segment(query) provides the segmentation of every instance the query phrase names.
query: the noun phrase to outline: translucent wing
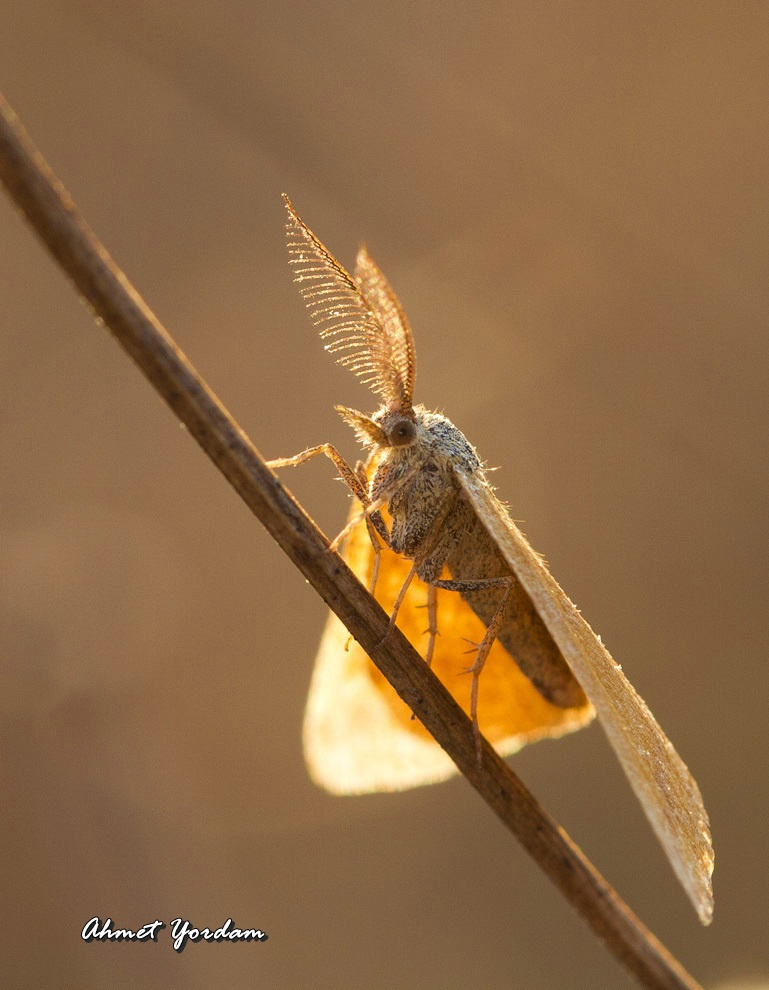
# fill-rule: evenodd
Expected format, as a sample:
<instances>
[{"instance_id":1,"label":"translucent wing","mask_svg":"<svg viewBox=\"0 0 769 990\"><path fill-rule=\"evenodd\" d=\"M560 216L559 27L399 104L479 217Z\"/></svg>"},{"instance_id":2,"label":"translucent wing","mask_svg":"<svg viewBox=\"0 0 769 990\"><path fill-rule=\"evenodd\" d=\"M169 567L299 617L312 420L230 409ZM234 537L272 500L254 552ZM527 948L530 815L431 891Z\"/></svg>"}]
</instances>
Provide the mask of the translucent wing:
<instances>
[{"instance_id":1,"label":"translucent wing","mask_svg":"<svg viewBox=\"0 0 769 990\"><path fill-rule=\"evenodd\" d=\"M353 278L299 218L288 198L284 196L288 217L286 228L290 263L303 298L329 352L335 355L338 362L351 370L389 405L395 408L410 408L413 383L413 347L407 325L389 317L383 322ZM397 301L381 275L381 282L389 292L375 290L372 261L366 268L365 285L377 302L390 298L400 312ZM390 302L388 313L395 313Z\"/></svg>"},{"instance_id":2,"label":"translucent wing","mask_svg":"<svg viewBox=\"0 0 769 990\"><path fill-rule=\"evenodd\" d=\"M714 861L708 818L696 782L647 707L583 617L555 581L484 479L457 469L457 477L476 512L532 600L552 636L596 710L599 719L648 818L703 924L712 921L713 901L711 878Z\"/></svg>"},{"instance_id":3,"label":"translucent wing","mask_svg":"<svg viewBox=\"0 0 769 990\"><path fill-rule=\"evenodd\" d=\"M439 781L457 772L456 766L411 713L334 614L329 616L315 664L305 717L303 737L306 762L314 781L333 793L345 794L403 789ZM479 720L482 731L502 755L509 755L535 739L559 736L583 726L595 716L591 704L565 709L549 703L520 671L500 643L495 643L485 666L480 686ZM483 637L484 625L458 593L439 589L437 606L438 636L431 666L464 710L469 712L471 679L465 672L468 663L466 638L476 643ZM416 579L399 611L397 624L412 643L424 653L426 645L426 586ZM410 562L385 548L382 553L376 597L389 613L410 568ZM344 546L343 556L364 584L369 583L375 557L364 525L355 529ZM356 504L350 514L359 512Z\"/></svg>"}]
</instances>

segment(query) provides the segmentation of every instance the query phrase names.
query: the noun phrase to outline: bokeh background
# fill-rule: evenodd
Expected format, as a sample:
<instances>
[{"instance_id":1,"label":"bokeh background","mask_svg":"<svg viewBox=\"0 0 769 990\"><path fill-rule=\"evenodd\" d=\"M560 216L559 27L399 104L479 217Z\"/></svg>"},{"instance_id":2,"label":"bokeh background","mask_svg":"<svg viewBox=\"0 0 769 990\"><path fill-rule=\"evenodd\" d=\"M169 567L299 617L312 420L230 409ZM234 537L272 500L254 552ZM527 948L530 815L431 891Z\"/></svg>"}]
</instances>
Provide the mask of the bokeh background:
<instances>
[{"instance_id":1,"label":"bokeh background","mask_svg":"<svg viewBox=\"0 0 769 990\"><path fill-rule=\"evenodd\" d=\"M701 930L597 726L561 741L534 745L514 759L517 772L656 933L706 985L768 975L767 562L769 11L764 3L369 3L5 0L0 11L0 85L110 251L266 456L283 456L328 439L355 458L354 438L331 409L335 402L372 409L367 391L324 354L290 279L283 241L282 190L345 264L363 238L398 290L417 335L419 401L446 412L499 470L494 479L528 534L639 689L699 780L712 820L717 859L715 924ZM463 780L391 797L331 798L309 783L300 754L301 712L326 609L91 315L4 197L0 203L0 485L0 663L3 965L9 987L356 987L615 988L633 985ZM266 945L192 945L177 956L164 932L158 945L83 944L79 930L95 914L127 927L180 916L213 928L228 918L269 932ZM317 460L284 479L330 535L341 528L348 502L330 464Z\"/></svg>"}]
</instances>

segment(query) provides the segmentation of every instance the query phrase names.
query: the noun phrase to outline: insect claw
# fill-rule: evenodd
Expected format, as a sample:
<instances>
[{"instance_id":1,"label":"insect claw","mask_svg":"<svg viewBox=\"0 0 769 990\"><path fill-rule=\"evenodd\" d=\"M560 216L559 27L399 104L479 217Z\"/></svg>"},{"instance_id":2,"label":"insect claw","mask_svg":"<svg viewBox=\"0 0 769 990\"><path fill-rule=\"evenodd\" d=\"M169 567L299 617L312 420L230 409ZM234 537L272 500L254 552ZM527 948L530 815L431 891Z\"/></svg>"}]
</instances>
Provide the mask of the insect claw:
<instances>
[{"instance_id":1,"label":"insect claw","mask_svg":"<svg viewBox=\"0 0 769 990\"><path fill-rule=\"evenodd\" d=\"M476 754L478 769L481 770L483 763L483 755L482 738L478 724L474 721L473 726L476 750Z\"/></svg>"},{"instance_id":2,"label":"insect claw","mask_svg":"<svg viewBox=\"0 0 769 990\"><path fill-rule=\"evenodd\" d=\"M329 549L333 552L337 552L340 546L344 539L347 535L347 528L345 528L331 541L329 545Z\"/></svg>"}]
</instances>

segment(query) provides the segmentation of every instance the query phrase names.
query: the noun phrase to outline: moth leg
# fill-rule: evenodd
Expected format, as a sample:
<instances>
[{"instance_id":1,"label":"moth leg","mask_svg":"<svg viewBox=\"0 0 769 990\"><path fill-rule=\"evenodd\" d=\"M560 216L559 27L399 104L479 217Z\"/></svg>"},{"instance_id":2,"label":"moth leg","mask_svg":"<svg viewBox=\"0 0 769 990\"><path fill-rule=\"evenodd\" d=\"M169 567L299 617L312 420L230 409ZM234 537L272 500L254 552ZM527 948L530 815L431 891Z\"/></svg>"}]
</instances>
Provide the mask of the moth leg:
<instances>
[{"instance_id":1,"label":"moth leg","mask_svg":"<svg viewBox=\"0 0 769 990\"><path fill-rule=\"evenodd\" d=\"M382 550L377 533L376 525L373 521L373 516L366 516L366 524L368 533L374 555L374 560L372 570L372 574L369 586L369 592L374 596L378 578L381 560L381 554ZM355 473L365 491L367 484L367 478L365 466L362 461L357 461L355 469ZM381 520L379 513L375 513L376 516Z\"/></svg>"},{"instance_id":2,"label":"moth leg","mask_svg":"<svg viewBox=\"0 0 769 990\"><path fill-rule=\"evenodd\" d=\"M501 577L475 580L437 580L431 583L436 587L459 592L478 590L491 587L504 587L506 590L486 630L484 637L479 646L477 656L470 670L472 675L470 705L470 712L475 740L477 760L480 767L482 760L482 740L478 719L478 700L480 676L492 646L498 635L504 615L513 593L514 579L510 577Z\"/></svg>"},{"instance_id":3,"label":"moth leg","mask_svg":"<svg viewBox=\"0 0 769 990\"><path fill-rule=\"evenodd\" d=\"M416 573L416 563L411 568L403 585L399 592L394 604L392 612L390 616L388 630L385 640L395 626L398 613L410 585Z\"/></svg>"},{"instance_id":4,"label":"moth leg","mask_svg":"<svg viewBox=\"0 0 769 990\"><path fill-rule=\"evenodd\" d=\"M286 467L296 467L320 454L324 454L332 460L348 488L356 494L362 501L367 502L367 494L365 485L360 480L354 469L348 464L344 458L332 444L326 443L307 449L289 458L281 458L268 461L267 466L274 470Z\"/></svg>"},{"instance_id":5,"label":"moth leg","mask_svg":"<svg viewBox=\"0 0 769 990\"><path fill-rule=\"evenodd\" d=\"M410 585L417 572L417 565L413 564L404 583L399 592L394 604L389 623L390 631L395 625L398 613Z\"/></svg>"},{"instance_id":6,"label":"moth leg","mask_svg":"<svg viewBox=\"0 0 769 990\"><path fill-rule=\"evenodd\" d=\"M428 584L428 593L427 604L429 640L425 658L428 667L431 667L438 630L437 625L437 589L435 585Z\"/></svg>"},{"instance_id":7,"label":"moth leg","mask_svg":"<svg viewBox=\"0 0 769 990\"><path fill-rule=\"evenodd\" d=\"M364 505L364 510L357 516L352 518L336 538L331 543L331 549L335 550L348 533L365 518L370 517L379 534L384 538L387 545L391 545L390 536L378 510L386 506L399 489L403 487L419 470L419 464L415 463L393 481L381 487L378 492L377 497L372 501L367 491L364 499L359 496ZM360 485L357 477L356 482Z\"/></svg>"},{"instance_id":8,"label":"moth leg","mask_svg":"<svg viewBox=\"0 0 769 990\"><path fill-rule=\"evenodd\" d=\"M330 542L330 550L336 550L350 532L364 520L368 522L379 532L375 518L376 516L385 534L387 531L379 511L382 508L387 504L387 498L381 497L372 502L368 501L368 496L365 497L367 501L363 503L364 507L362 511L351 518L336 537ZM387 539L389 545L389 533Z\"/></svg>"},{"instance_id":9,"label":"moth leg","mask_svg":"<svg viewBox=\"0 0 769 990\"><path fill-rule=\"evenodd\" d=\"M426 606L428 615L428 628L424 631L430 634L427 649L425 656L425 661L428 667L432 666L433 657L436 639L438 634L437 623L437 589L432 584L427 584L428 594ZM412 722L416 719L416 715L412 713L411 718Z\"/></svg>"},{"instance_id":10,"label":"moth leg","mask_svg":"<svg viewBox=\"0 0 769 990\"><path fill-rule=\"evenodd\" d=\"M374 559L371 578L368 591L374 597L379 574L381 559L381 548L374 525L368 516L366 522L369 535L371 542L374 555Z\"/></svg>"},{"instance_id":11,"label":"moth leg","mask_svg":"<svg viewBox=\"0 0 769 990\"><path fill-rule=\"evenodd\" d=\"M389 546L389 534L382 518L378 511L386 501L372 509L364 474L362 479L332 444L325 443L306 450L292 457L272 460L267 462L267 466L274 470L281 468L298 466L319 454L323 454L332 460L338 471L341 479L347 487L359 500L366 511L350 523L331 544L331 549L335 549L352 528L364 518L369 518L383 540Z\"/></svg>"},{"instance_id":12,"label":"moth leg","mask_svg":"<svg viewBox=\"0 0 769 990\"><path fill-rule=\"evenodd\" d=\"M366 516L366 525L374 556L371 578L369 584L369 592L373 597L375 593L380 567L382 550L376 527L372 520L373 516ZM358 459L355 468L355 473L364 491L366 491L368 481L365 464ZM354 637L350 633L345 644L345 652L348 652ZM385 525L378 512L373 514Z\"/></svg>"}]
</instances>

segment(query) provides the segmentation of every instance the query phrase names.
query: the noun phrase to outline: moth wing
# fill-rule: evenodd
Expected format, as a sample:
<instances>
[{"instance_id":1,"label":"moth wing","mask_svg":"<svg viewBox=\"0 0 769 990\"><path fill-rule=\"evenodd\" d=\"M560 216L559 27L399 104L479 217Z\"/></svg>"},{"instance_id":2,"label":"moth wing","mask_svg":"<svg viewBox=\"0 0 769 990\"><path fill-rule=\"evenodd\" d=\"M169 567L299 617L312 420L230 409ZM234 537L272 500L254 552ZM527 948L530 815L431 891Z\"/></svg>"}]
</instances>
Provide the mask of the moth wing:
<instances>
[{"instance_id":1,"label":"moth wing","mask_svg":"<svg viewBox=\"0 0 769 990\"><path fill-rule=\"evenodd\" d=\"M633 788L678 877L704 925L712 921L713 899L711 879L714 861L708 818L696 782L649 710L597 636L549 572L540 556L534 551L484 479L459 469L456 474L472 506L535 605L548 629L591 702Z\"/></svg>"},{"instance_id":2,"label":"moth wing","mask_svg":"<svg viewBox=\"0 0 769 990\"><path fill-rule=\"evenodd\" d=\"M335 615L329 615L313 673L304 722L303 743L306 762L313 781L333 793L344 794L401 790L442 780L457 772L455 765L405 705ZM590 702L571 709L560 708L546 701L516 666L500 643L496 643L488 657L480 685L479 721L481 729L502 755L509 755L535 739L558 736L581 727L595 716ZM431 666L464 710L469 712L471 679L466 670L471 661L466 640L481 641L485 627L458 593L438 588L437 617L439 632ZM415 579L399 611L397 625L423 655L427 644L426 585ZM388 613L410 569L410 562L383 547L376 597ZM375 556L364 524L353 530L343 549L343 557L365 585L370 581Z\"/></svg>"},{"instance_id":3,"label":"moth wing","mask_svg":"<svg viewBox=\"0 0 769 990\"><path fill-rule=\"evenodd\" d=\"M456 769L452 761L436 744L404 731L397 723L386 698L371 676L369 669L370 660L355 641L348 644L349 632L332 612L328 618L314 666L303 726L303 746L306 764L313 782L334 794L353 794L402 790L448 778Z\"/></svg>"}]
</instances>

